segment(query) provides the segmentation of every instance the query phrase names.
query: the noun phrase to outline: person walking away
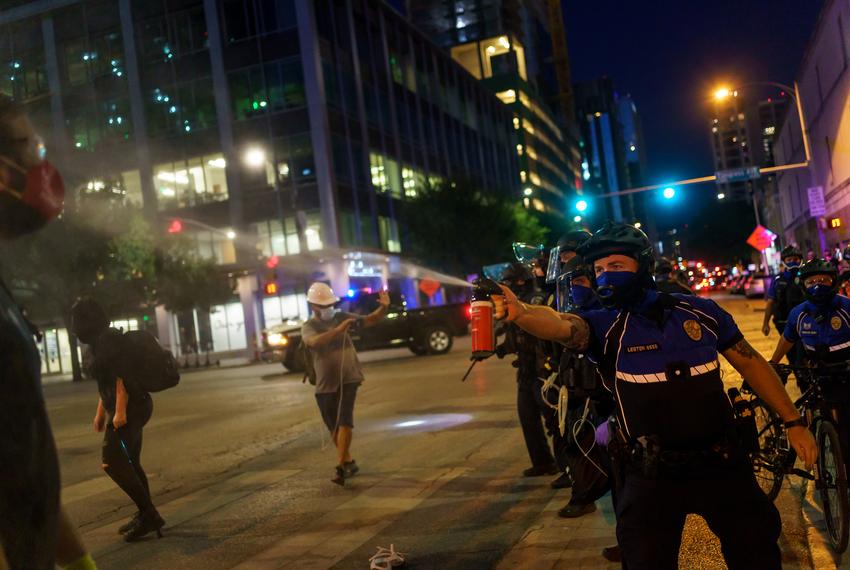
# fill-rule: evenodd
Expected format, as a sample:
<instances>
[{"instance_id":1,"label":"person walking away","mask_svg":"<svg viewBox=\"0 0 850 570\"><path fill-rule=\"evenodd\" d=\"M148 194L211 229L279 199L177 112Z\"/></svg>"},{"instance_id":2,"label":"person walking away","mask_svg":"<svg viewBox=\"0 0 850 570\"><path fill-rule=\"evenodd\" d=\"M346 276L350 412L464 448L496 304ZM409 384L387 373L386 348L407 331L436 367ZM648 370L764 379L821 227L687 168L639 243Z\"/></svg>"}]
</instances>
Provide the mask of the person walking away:
<instances>
[{"instance_id":1,"label":"person walking away","mask_svg":"<svg viewBox=\"0 0 850 570\"><path fill-rule=\"evenodd\" d=\"M646 235L634 226L609 222L580 247L578 254L594 267L595 290L605 309L578 314L560 314L547 307L536 307L520 302L509 288L503 287L504 297L494 296L496 318L504 318L540 338L554 340L593 358L615 399L618 429L613 437L623 452L618 455L617 536L625 566L631 570L677 570L682 531L688 514L701 514L720 540L724 558L729 568L781 570L781 555L777 542L782 528L778 510L757 485L748 455L739 447L732 406L724 390L718 359L721 353L786 424L788 441L809 469L817 457L817 445L771 366L748 344L731 316L710 299L660 293L654 288L652 246Z\"/></svg>"},{"instance_id":2,"label":"person walking away","mask_svg":"<svg viewBox=\"0 0 850 570\"><path fill-rule=\"evenodd\" d=\"M385 317L390 301L388 293L382 290L378 295L378 308L366 317L341 311L335 306L341 301L326 283L316 282L311 285L307 293L307 300L313 316L301 327L302 341L308 350L307 358L310 358L315 374L316 391L315 396L322 419L330 433L337 450L337 462L332 482L342 486L346 479L356 474L359 469L350 452L354 427L353 416L357 390L365 378L350 335L351 328L356 325L365 327L374 326Z\"/></svg>"},{"instance_id":3,"label":"person walking away","mask_svg":"<svg viewBox=\"0 0 850 570\"><path fill-rule=\"evenodd\" d=\"M28 320L4 282L0 280L0 421L0 567L15 570L53 570L56 564L72 570L92 570L96 567L73 523L61 504L59 463L43 396L39 351L33 339L41 334ZM0 94L0 240L11 240L39 230L59 215L63 209L64 187L60 175L45 158L44 146L22 107L6 96Z\"/></svg>"},{"instance_id":4,"label":"person walking away","mask_svg":"<svg viewBox=\"0 0 850 570\"><path fill-rule=\"evenodd\" d=\"M132 372L128 366L130 359L129 348L122 332L109 326L109 321L103 308L94 299L79 299L72 309L72 330L82 343L90 346L92 353L92 376L97 380L99 399L93 426L95 431L104 433L102 452L102 469L136 505L138 513L118 530L129 543L153 532L162 537L161 530L165 523L152 502L148 480L141 463L143 429L150 419L153 411L152 397L128 377Z\"/></svg>"}]
</instances>

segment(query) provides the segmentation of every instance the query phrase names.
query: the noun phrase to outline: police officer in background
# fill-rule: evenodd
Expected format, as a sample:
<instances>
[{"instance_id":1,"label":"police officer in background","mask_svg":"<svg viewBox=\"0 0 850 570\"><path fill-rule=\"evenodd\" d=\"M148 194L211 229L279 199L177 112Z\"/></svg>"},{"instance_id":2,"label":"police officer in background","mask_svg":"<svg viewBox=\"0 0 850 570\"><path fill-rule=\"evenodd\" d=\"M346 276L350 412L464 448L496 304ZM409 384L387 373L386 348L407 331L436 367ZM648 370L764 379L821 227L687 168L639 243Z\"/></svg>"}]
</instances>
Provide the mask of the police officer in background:
<instances>
[{"instance_id":1,"label":"police officer in background","mask_svg":"<svg viewBox=\"0 0 850 570\"><path fill-rule=\"evenodd\" d=\"M726 564L733 569L781 569L781 557L777 542L781 528L779 513L757 485L747 456L736 444L734 413L722 383L718 355L722 354L749 383L755 391L786 423L789 442L808 468L816 461L816 443L770 365L745 340L731 316L709 299L657 293L652 276L652 246L644 233L627 224L608 223L578 249L593 267L597 295L606 309L575 314L560 314L547 307L534 307L522 302L508 289L503 287L504 297L495 296L496 318L504 318L533 335L557 341L574 350L588 353L598 364L607 387L614 393L619 428L613 437L625 451L619 458L622 476L618 482L617 535L625 564L630 570L678 568L679 547L687 513L701 514L720 540Z\"/></svg>"},{"instance_id":2,"label":"police officer in background","mask_svg":"<svg viewBox=\"0 0 850 570\"><path fill-rule=\"evenodd\" d=\"M806 359L814 365L823 364L832 364L850 361L850 299L837 294L839 281L837 269L831 262L821 259L813 259L800 266L798 278L806 300L791 310L786 327L769 362L778 363L800 341L804 346ZM843 446L845 461L850 463L850 448L850 390L842 382L826 388L825 396L831 401L841 402L837 409L837 425ZM801 386L801 391L805 391L805 386Z\"/></svg>"},{"instance_id":3,"label":"police officer in background","mask_svg":"<svg viewBox=\"0 0 850 570\"><path fill-rule=\"evenodd\" d=\"M694 294L691 289L679 281L673 274L673 266L671 260L661 257L656 264L655 273L655 278L656 288L659 292L672 294L677 293L688 295Z\"/></svg>"},{"instance_id":4,"label":"police officer in background","mask_svg":"<svg viewBox=\"0 0 850 570\"><path fill-rule=\"evenodd\" d=\"M565 455L572 479L572 492L568 504L559 511L559 516L566 518L575 518L596 511L595 501L610 489L604 456L600 448L594 445L595 425L604 421L612 411L611 398L602 387L596 366L583 355L561 346L557 381L555 388L565 387L568 391L565 443ZM557 282L557 311L579 314L585 311L600 310L602 306L592 288L592 269L580 255L574 255L563 267L562 273ZM557 401L557 397L547 396L550 402Z\"/></svg>"},{"instance_id":5,"label":"police officer in background","mask_svg":"<svg viewBox=\"0 0 850 570\"><path fill-rule=\"evenodd\" d=\"M802 253L794 246L788 245L781 251L781 258L784 269L776 277L771 284L765 296L767 300L765 310L762 331L766 337L770 332L769 324L771 317L778 332L782 334L785 329L789 314L792 309L804 301L804 297L802 291L795 282L798 270L802 261ZM793 364L798 359L794 358Z\"/></svg>"},{"instance_id":6,"label":"police officer in background","mask_svg":"<svg viewBox=\"0 0 850 570\"><path fill-rule=\"evenodd\" d=\"M541 342L533 336L510 324L507 330L505 340L496 349L496 354L500 359L509 354L516 354L517 358L512 364L517 368L517 411L524 439L532 466L524 470L523 476L530 477L558 474L558 467L548 442L541 419L546 420L547 412L539 387L541 383L539 379L543 357ZM519 262L513 262L504 269L499 282L510 289L514 295L529 305L541 305L544 301L544 295L535 285L534 275L529 267Z\"/></svg>"}]
</instances>

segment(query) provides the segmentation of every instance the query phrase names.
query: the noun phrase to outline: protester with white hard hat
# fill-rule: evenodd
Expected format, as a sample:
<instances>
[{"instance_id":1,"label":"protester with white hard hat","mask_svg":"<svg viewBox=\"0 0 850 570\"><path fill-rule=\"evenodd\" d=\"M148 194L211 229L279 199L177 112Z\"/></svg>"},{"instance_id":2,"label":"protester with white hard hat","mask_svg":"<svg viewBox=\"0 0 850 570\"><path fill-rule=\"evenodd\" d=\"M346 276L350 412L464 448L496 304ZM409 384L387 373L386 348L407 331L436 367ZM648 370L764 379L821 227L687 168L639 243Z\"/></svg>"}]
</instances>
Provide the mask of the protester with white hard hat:
<instances>
[{"instance_id":1,"label":"protester with white hard hat","mask_svg":"<svg viewBox=\"0 0 850 570\"><path fill-rule=\"evenodd\" d=\"M302 341L308 350L305 358L311 382L315 382L317 403L324 422L330 432L337 449L338 461L332 481L343 486L345 479L354 475L360 470L350 454L353 425L353 411L358 387L363 381L362 369L349 333L351 326L372 326L384 318L390 303L389 295L384 290L378 294L379 307L369 315L363 316L341 311L335 306L341 301L327 284L318 282L311 285L307 294L307 300L313 315L302 327Z\"/></svg>"}]
</instances>

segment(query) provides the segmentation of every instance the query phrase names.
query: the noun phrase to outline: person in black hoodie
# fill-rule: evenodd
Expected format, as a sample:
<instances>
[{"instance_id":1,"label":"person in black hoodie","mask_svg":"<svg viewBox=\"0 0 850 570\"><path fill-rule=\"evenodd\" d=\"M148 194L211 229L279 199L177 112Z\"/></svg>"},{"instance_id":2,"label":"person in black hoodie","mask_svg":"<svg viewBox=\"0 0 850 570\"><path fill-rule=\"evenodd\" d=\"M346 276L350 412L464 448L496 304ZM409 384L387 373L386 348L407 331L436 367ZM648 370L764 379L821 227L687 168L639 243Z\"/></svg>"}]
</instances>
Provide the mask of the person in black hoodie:
<instances>
[{"instance_id":1,"label":"person in black hoodie","mask_svg":"<svg viewBox=\"0 0 850 570\"><path fill-rule=\"evenodd\" d=\"M128 543L153 532L162 537L161 528L166 524L152 503L148 480L141 463L142 437L143 428L151 418L153 407L151 396L128 379L127 362L127 348L121 331L109 327L109 321L103 308L93 299L79 299L72 309L72 326L74 334L85 344L89 345L92 352L91 374L97 381L100 398L93 423L95 431L104 433L102 456L102 467L107 474L136 504L138 511L133 519L118 529Z\"/></svg>"}]
</instances>

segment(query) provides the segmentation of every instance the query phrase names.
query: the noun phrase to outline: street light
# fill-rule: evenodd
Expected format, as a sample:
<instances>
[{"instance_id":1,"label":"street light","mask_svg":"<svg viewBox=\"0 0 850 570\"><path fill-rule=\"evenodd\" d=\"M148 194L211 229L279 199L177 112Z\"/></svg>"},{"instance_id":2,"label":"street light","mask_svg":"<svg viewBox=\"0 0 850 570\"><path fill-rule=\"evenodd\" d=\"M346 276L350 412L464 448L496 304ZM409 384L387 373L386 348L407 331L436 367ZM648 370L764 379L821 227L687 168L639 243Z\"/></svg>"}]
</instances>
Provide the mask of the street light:
<instances>
[{"instance_id":1,"label":"street light","mask_svg":"<svg viewBox=\"0 0 850 570\"><path fill-rule=\"evenodd\" d=\"M533 189L530 187L526 187L523 192L524 194L524 196L529 197L533 194Z\"/></svg>"},{"instance_id":2,"label":"street light","mask_svg":"<svg viewBox=\"0 0 850 570\"><path fill-rule=\"evenodd\" d=\"M247 165L254 168L258 168L264 165L266 161L266 153L261 147L250 147L245 152L243 158Z\"/></svg>"},{"instance_id":3,"label":"street light","mask_svg":"<svg viewBox=\"0 0 850 570\"><path fill-rule=\"evenodd\" d=\"M728 97L731 93L729 89L724 87L720 87L715 91L714 95L716 100L722 100Z\"/></svg>"},{"instance_id":4,"label":"street light","mask_svg":"<svg viewBox=\"0 0 850 570\"><path fill-rule=\"evenodd\" d=\"M236 232L232 230L227 230L225 234L228 239L231 240L235 240L237 236Z\"/></svg>"},{"instance_id":5,"label":"street light","mask_svg":"<svg viewBox=\"0 0 850 570\"><path fill-rule=\"evenodd\" d=\"M574 216L573 221L576 223L580 223L582 219L583 218L579 215L575 215L577 216Z\"/></svg>"},{"instance_id":6,"label":"street light","mask_svg":"<svg viewBox=\"0 0 850 570\"><path fill-rule=\"evenodd\" d=\"M721 193L723 192L717 194L717 198L718 200L722 200L726 198L725 193Z\"/></svg>"},{"instance_id":7,"label":"street light","mask_svg":"<svg viewBox=\"0 0 850 570\"><path fill-rule=\"evenodd\" d=\"M579 199L575 204L575 209L579 212L585 212L588 208L588 202L583 199Z\"/></svg>"},{"instance_id":8,"label":"street light","mask_svg":"<svg viewBox=\"0 0 850 570\"><path fill-rule=\"evenodd\" d=\"M663 196L666 200L670 200L674 197L676 192L674 188L672 187L666 187L663 191Z\"/></svg>"}]
</instances>

